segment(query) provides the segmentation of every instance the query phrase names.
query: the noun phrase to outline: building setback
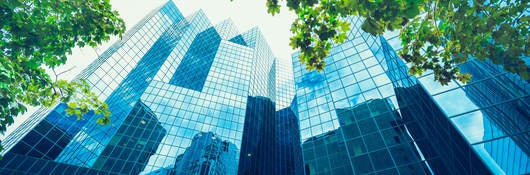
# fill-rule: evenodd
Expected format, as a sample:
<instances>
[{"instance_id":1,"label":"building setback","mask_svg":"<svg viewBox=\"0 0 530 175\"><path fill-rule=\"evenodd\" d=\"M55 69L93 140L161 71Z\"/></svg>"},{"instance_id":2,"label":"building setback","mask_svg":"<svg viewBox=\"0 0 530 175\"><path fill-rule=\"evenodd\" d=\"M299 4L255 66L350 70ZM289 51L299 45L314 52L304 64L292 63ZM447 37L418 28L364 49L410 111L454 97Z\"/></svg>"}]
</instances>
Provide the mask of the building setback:
<instances>
[{"instance_id":1,"label":"building setback","mask_svg":"<svg viewBox=\"0 0 530 175\"><path fill-rule=\"evenodd\" d=\"M294 94L294 85L285 85L285 80L277 75L291 74L287 70L276 68L277 60L257 27L240 34L229 19L213 26L201 10L186 17L181 14L173 2L169 1L149 14L76 77L86 79L96 94L107 103L112 114L110 125L100 126L94 121L99 117L91 111L79 121L63 112L67 105L60 104L54 108L42 108L31 116L32 120L25 122L3 141L4 149L1 153L4 157L0 162L0 174L216 174L272 174L276 172L303 172L301 158L300 142L297 125L294 113L276 112L289 110ZM282 123L282 127L276 127L276 123Z\"/></svg>"},{"instance_id":2,"label":"building setback","mask_svg":"<svg viewBox=\"0 0 530 175\"><path fill-rule=\"evenodd\" d=\"M201 174L280 175L351 174L530 174L530 83L487 61L470 60L460 66L461 71L472 74L474 78L466 84L453 81L444 87L433 81L433 72L417 77L409 75L407 65L395 54L401 47L397 30L377 37L361 31L362 18L352 17L346 19L353 25L345 43L333 45L322 72L308 71L298 60L299 52L292 54L292 62L286 64L275 57L258 28L239 33L229 19L213 25L201 10L184 17L174 4L170 1L149 14L77 76L76 79L86 79L96 94L107 103L112 114L110 125L100 126L95 122L100 116L91 111L80 120L65 113L66 105L61 103L52 108L41 108L2 142L5 149L1 151L0 174Z\"/></svg>"}]
</instances>

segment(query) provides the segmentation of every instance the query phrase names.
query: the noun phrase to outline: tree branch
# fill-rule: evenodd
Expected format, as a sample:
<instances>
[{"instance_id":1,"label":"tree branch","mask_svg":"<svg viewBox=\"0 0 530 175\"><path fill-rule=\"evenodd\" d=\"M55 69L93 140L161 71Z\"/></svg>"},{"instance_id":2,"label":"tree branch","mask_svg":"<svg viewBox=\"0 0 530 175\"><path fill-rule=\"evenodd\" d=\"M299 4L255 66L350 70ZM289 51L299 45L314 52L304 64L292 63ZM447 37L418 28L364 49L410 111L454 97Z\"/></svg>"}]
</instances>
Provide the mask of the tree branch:
<instances>
[{"instance_id":1,"label":"tree branch","mask_svg":"<svg viewBox=\"0 0 530 175\"><path fill-rule=\"evenodd\" d=\"M59 76L60 75L70 71L77 67L76 66L74 66L62 72L61 72L59 74L56 74L56 76ZM55 73L55 72L54 72ZM57 78L57 77L56 78ZM57 80L57 79L56 80Z\"/></svg>"}]
</instances>

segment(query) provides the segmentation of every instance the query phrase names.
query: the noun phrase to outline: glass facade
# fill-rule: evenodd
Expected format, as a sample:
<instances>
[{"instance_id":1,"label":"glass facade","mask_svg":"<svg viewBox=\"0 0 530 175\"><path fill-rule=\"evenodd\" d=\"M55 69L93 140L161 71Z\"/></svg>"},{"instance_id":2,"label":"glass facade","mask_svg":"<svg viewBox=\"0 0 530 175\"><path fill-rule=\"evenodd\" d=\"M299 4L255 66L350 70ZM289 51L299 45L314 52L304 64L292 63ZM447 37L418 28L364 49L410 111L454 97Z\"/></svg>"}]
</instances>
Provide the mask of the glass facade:
<instances>
[{"instance_id":1,"label":"glass facade","mask_svg":"<svg viewBox=\"0 0 530 175\"><path fill-rule=\"evenodd\" d=\"M195 90L200 91L201 92L212 64L221 40L220 36L213 27L212 27L197 35L197 36L193 41L188 51L182 60L182 62L178 67L169 83L171 84ZM190 77L188 78L182 78L184 77Z\"/></svg>"},{"instance_id":2,"label":"glass facade","mask_svg":"<svg viewBox=\"0 0 530 175\"><path fill-rule=\"evenodd\" d=\"M275 131L275 161L276 165L273 174L279 174L300 175L304 174L302 154L300 138L299 125L297 113L295 91L295 86L292 72L292 68L289 63L284 63L283 60L278 60L276 66L277 64L276 95L276 109L275 116L276 120Z\"/></svg>"},{"instance_id":3,"label":"glass facade","mask_svg":"<svg viewBox=\"0 0 530 175\"><path fill-rule=\"evenodd\" d=\"M147 161L155 152L162 139L167 133L152 111L140 101L135 106L117 132L111 139L111 140L94 164L93 168L104 170L108 172L131 174L137 174L145 168Z\"/></svg>"},{"instance_id":4,"label":"glass facade","mask_svg":"<svg viewBox=\"0 0 530 175\"><path fill-rule=\"evenodd\" d=\"M411 138L406 134L406 130L404 126L401 122L401 118L398 112L392 109L393 106L388 98L370 100L350 108L346 108L336 109L337 116L340 124L339 128L308 139L302 145L304 154L304 158L306 165L306 174L368 174L376 172L384 174L422 174L427 174L425 164L419 159L419 155L416 151Z\"/></svg>"},{"instance_id":5,"label":"glass facade","mask_svg":"<svg viewBox=\"0 0 530 175\"><path fill-rule=\"evenodd\" d=\"M243 130L243 143L241 149L242 154L240 155L239 174L273 174L274 166L274 156L275 152L274 147L274 133L275 129L274 104L269 98L259 97L249 97L247 100L247 108L245 116L245 126L249 126Z\"/></svg>"},{"instance_id":6,"label":"glass facade","mask_svg":"<svg viewBox=\"0 0 530 175\"><path fill-rule=\"evenodd\" d=\"M40 109L2 142L5 149L0 152L4 157L0 162L0 174L250 174L446 174L530 174L530 94L530 83L491 63L472 60L460 65L460 69L473 75L472 81L466 84L451 82L447 87L434 82L431 71L420 77L409 76L407 66L395 53L401 46L397 31L378 36L367 34L360 29L363 19L351 17L346 19L353 25L346 42L334 45L326 59L327 67L320 73L307 71L298 61L299 52L292 55L292 62L284 63L275 57L258 28L239 33L230 19L213 25L201 10L184 17L171 1L149 14L76 77L84 78L91 84L95 93L108 104L112 113L110 125L102 126L96 124L97 115L91 111L80 120L65 114L66 104Z\"/></svg>"},{"instance_id":7,"label":"glass facade","mask_svg":"<svg viewBox=\"0 0 530 175\"><path fill-rule=\"evenodd\" d=\"M523 80L517 75L504 71L502 67L488 61L480 61L472 59L467 62L459 65L461 71L472 75L472 80L466 84L454 81L447 86L441 86L432 80L432 72L428 72L415 80L416 84L421 84L423 96L428 96L439 108L441 113L445 114L445 118L441 119L448 127L443 127L447 136L462 135L463 139L452 142L460 145L469 144L471 149L454 150L454 156L445 159L456 161L464 159L461 157L468 157L468 162L463 161L454 166L465 167L470 164L474 167L480 167L478 159L494 174L530 174L530 145L528 141L530 136L530 114L529 110L530 98L530 85L528 81ZM394 49L399 50L399 42L396 34L387 34L381 42L385 45L392 45ZM449 146L444 136L438 144L445 144ZM433 130L432 128L424 127L425 131Z\"/></svg>"},{"instance_id":8,"label":"glass facade","mask_svg":"<svg viewBox=\"0 0 530 175\"><path fill-rule=\"evenodd\" d=\"M307 71L298 61L299 52L293 54L294 79L296 84L296 90L297 104L300 126L305 174L431 174L431 170L414 140L410 135L402 116L391 79L388 75L388 68L381 62L384 57L381 46L374 45L375 37L363 32L360 28L362 20L357 18L348 18L354 28L348 33L348 39L345 43L333 46L329 55L326 59L326 68L320 73Z\"/></svg>"},{"instance_id":9,"label":"glass facade","mask_svg":"<svg viewBox=\"0 0 530 175\"><path fill-rule=\"evenodd\" d=\"M238 151L235 145L227 141L222 141L211 132L206 133L202 132L195 135L191 144L182 155L177 156L177 163L175 163L174 172L168 174L210 174L214 175L233 174L237 174L237 159L233 158L237 156Z\"/></svg>"},{"instance_id":10,"label":"glass facade","mask_svg":"<svg viewBox=\"0 0 530 175\"><path fill-rule=\"evenodd\" d=\"M399 31L389 32L381 36L373 36L364 32L360 29L363 19L352 17L348 19L353 29L349 32L347 41L333 46L330 55L326 60L327 67L321 73L309 72L298 61L298 53L292 54L296 89L296 103L299 119L305 174L363 174L367 173L414 174L523 174L530 173L529 147L528 139L530 135L529 118L529 84L514 74L505 72L502 68L491 63L472 60L460 65L460 69L473 75L472 81L466 84L452 82L447 86L442 86L435 82L431 71L420 77L409 76L407 66L397 55L395 51L401 49L401 42L398 37Z\"/></svg>"},{"instance_id":11,"label":"glass facade","mask_svg":"<svg viewBox=\"0 0 530 175\"><path fill-rule=\"evenodd\" d=\"M33 119L23 124L2 143L6 149L0 153L5 157L0 162L0 174L258 174L301 172L300 146L297 119L290 105L294 97L294 84L287 85L285 78L277 76L290 73L286 70L277 68L277 60L257 27L240 33L231 21L227 20L215 25L211 24L203 12L199 11L184 17L171 0L148 15L83 71L77 78L84 78L91 84L95 93L108 104L112 113L111 124L104 126L97 125L95 120L99 117L91 111L80 120L65 114L65 104L60 104L53 108L43 108L32 115Z\"/></svg>"}]
</instances>

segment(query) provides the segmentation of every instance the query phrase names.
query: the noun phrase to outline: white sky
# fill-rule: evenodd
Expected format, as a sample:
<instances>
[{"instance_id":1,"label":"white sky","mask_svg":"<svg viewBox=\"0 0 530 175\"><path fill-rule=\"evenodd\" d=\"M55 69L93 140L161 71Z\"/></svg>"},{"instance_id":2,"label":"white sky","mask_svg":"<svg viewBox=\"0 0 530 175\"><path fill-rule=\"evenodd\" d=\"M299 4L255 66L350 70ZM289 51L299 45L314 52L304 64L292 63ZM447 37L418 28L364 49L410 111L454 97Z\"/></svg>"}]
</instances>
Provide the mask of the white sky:
<instances>
[{"instance_id":1,"label":"white sky","mask_svg":"<svg viewBox=\"0 0 530 175\"><path fill-rule=\"evenodd\" d=\"M274 16L268 14L265 4L267 0L235 0L231 3L230 0L173 0L173 1L185 17L196 11L202 9L213 24L216 24L230 17L238 28L239 32L243 32L255 26L258 26L268 42L275 56L279 58L281 64L291 65L291 59L290 54L294 52L289 45L290 31L290 27L295 18L294 13L289 11L286 7L282 7L281 13ZM117 10L126 23L127 29L129 29L154 9L168 2L168 0L112 0L111 2L113 9ZM101 53L107 49L117 38L113 38L108 42L103 44L97 48L86 47L81 49L77 48L73 50L73 54L68 57L67 63L63 66L57 69L57 73L69 69L74 68L67 73L61 75L59 79L72 79L97 57L96 53ZM38 108L28 108L28 111L23 115L15 118L15 123L8 128L4 135L0 135L0 140L9 134L32 114Z\"/></svg>"}]
</instances>

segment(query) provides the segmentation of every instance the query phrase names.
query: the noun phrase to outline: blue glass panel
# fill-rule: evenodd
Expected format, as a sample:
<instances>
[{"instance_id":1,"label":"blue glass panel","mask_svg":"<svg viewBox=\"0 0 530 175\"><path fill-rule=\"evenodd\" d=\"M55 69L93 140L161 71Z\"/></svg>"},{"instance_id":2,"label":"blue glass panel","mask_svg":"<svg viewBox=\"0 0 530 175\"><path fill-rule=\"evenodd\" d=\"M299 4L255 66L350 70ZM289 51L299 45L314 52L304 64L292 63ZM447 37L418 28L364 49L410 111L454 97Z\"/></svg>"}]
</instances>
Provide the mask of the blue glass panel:
<instances>
[{"instance_id":1,"label":"blue glass panel","mask_svg":"<svg viewBox=\"0 0 530 175\"><path fill-rule=\"evenodd\" d=\"M229 40L230 41L244 46L248 46L243 37L241 36L243 35L238 35Z\"/></svg>"},{"instance_id":2,"label":"blue glass panel","mask_svg":"<svg viewBox=\"0 0 530 175\"><path fill-rule=\"evenodd\" d=\"M170 84L171 84L198 91L202 91L205 82L213 62L219 46L221 39L215 28L211 27L197 35L177 69L170 80Z\"/></svg>"}]
</instances>

